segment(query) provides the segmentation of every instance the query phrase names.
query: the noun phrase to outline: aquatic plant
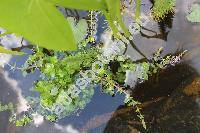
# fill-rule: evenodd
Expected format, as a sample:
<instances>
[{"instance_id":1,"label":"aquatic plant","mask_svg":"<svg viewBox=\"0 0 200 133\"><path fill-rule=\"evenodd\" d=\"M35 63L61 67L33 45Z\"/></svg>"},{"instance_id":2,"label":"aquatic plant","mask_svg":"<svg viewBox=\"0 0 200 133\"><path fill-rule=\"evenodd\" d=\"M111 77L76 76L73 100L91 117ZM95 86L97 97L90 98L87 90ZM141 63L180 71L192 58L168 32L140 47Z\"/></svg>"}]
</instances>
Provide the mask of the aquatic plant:
<instances>
[{"instance_id":1,"label":"aquatic plant","mask_svg":"<svg viewBox=\"0 0 200 133\"><path fill-rule=\"evenodd\" d=\"M149 79L149 76L179 62L185 51L177 56L169 55L161 58L161 48L149 61L145 56L135 45L130 35L135 33L135 28L140 28L142 25L142 18L145 18L146 25L148 17L143 16L140 12L141 0L136 1L135 17L131 19L135 19L138 27L127 28L123 22L121 12L121 0L78 0L74 1L68 0L34 0L30 1L26 0L2 0L0 3L0 10L4 10L4 13L0 13L0 26L9 31L0 35L4 36L13 32L26 38L32 43L39 45L33 46L32 53L22 68L7 64L14 69L21 69L24 75L36 70L40 70L41 76L34 84L34 91L39 94L39 98L33 97L28 97L29 110L17 116L14 112L9 121L16 123L17 126L23 126L33 121L35 113L41 115L45 120L56 121L77 111L84 108L93 96L95 87L100 88L103 92L113 96L119 93L125 95L124 101L127 106L133 106L144 128L146 128L144 118L139 107L140 102L135 100L130 93L130 86L125 83L126 74L129 70L134 73L139 83ZM106 49L104 45L96 42L97 24L97 14L102 14L106 17L106 21L109 25L108 31L111 30L111 36L106 39L116 44L110 48ZM155 18L159 19L172 10L174 5L175 0L155 0L152 12ZM64 18L57 9L56 6L60 6L68 8L90 10L88 14L89 19L82 19L78 20L73 17ZM131 60L128 56L125 56L127 45L132 45L145 59L136 61ZM11 51L0 47L0 52L11 54L22 54L22 53ZM0 111L8 110L7 106L0 106L4 109ZM11 9L17 11L11 13ZM19 25L15 26L17 22ZM131 33L128 32L132 29ZM122 52L122 47L124 48Z\"/></svg>"},{"instance_id":2,"label":"aquatic plant","mask_svg":"<svg viewBox=\"0 0 200 133\"><path fill-rule=\"evenodd\" d=\"M200 4L193 4L190 10L191 10L187 15L186 17L188 21L193 22L200 22Z\"/></svg>"},{"instance_id":3,"label":"aquatic plant","mask_svg":"<svg viewBox=\"0 0 200 133\"><path fill-rule=\"evenodd\" d=\"M42 79L36 83L34 91L40 92L40 101L37 101L40 103L43 110L43 114L48 112L50 115L56 114L60 118L69 114L76 110L81 109L79 108L84 108L87 103L88 103L94 92L93 87L94 86L84 85L82 80L76 80L80 76L78 72L86 70L91 67L92 63L96 60L96 58L98 51L92 48L86 51L84 49L74 53L68 54L56 52L52 54L56 56L49 56L43 53L42 50L38 49L35 54L29 57L29 59L25 65L24 70L34 71L36 69L40 70L42 74ZM77 85L82 83L84 86Z\"/></svg>"},{"instance_id":4,"label":"aquatic plant","mask_svg":"<svg viewBox=\"0 0 200 133\"><path fill-rule=\"evenodd\" d=\"M29 116L25 115L24 116L17 120L16 121L16 126L24 126L31 122L32 121L33 121Z\"/></svg>"},{"instance_id":5,"label":"aquatic plant","mask_svg":"<svg viewBox=\"0 0 200 133\"><path fill-rule=\"evenodd\" d=\"M175 5L176 0L154 0L154 2L152 10L152 14L155 20L159 21L163 19L165 16L167 14L171 12L173 12L173 8Z\"/></svg>"},{"instance_id":6,"label":"aquatic plant","mask_svg":"<svg viewBox=\"0 0 200 133\"><path fill-rule=\"evenodd\" d=\"M150 75L154 73L158 73L162 69L164 69L171 65L174 65L180 61L179 59L183 56L185 52L182 53L176 56L169 55L165 57L160 56L162 49L159 49L157 53L156 52L151 61L143 61L141 62L133 61L128 57L124 55L118 54L114 52L107 58L98 45L97 46L75 52L69 53L51 51L51 55L46 54L42 48L37 48L34 54L30 56L23 68L23 72L29 71L33 72L37 69L39 69L42 77L39 81L35 82L35 86L33 90L40 94L40 98L29 97L29 104L31 108L27 111L23 117L12 121L17 122L17 125L23 125L29 122L33 121L33 114L37 113L43 116L47 120L56 121L77 111L78 110L83 109L93 96L95 86L97 85L101 88L103 92L109 94L113 96L118 93L125 94L125 98L124 102L129 106L133 106L138 114L138 117L143 125L144 128L146 128L144 117L141 112L138 106L140 102L134 100L129 91L129 86L124 82L126 77L126 72L130 71L134 72L138 79L138 82L142 82L148 79ZM118 65L113 66L113 63ZM112 68L115 67L115 70Z\"/></svg>"},{"instance_id":7,"label":"aquatic plant","mask_svg":"<svg viewBox=\"0 0 200 133\"><path fill-rule=\"evenodd\" d=\"M14 107L12 103L7 104L3 105L2 104L0 101L0 112L10 110L8 111L13 111Z\"/></svg>"}]
</instances>

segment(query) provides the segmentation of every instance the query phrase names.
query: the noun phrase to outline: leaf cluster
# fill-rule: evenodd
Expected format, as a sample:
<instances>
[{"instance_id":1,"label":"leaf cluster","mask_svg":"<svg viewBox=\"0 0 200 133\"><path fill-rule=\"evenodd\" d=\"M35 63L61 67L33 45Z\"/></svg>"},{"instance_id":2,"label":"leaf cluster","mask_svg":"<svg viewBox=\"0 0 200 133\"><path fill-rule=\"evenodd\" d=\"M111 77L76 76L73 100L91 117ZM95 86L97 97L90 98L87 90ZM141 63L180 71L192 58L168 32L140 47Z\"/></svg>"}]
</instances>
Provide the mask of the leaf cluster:
<instances>
[{"instance_id":1,"label":"leaf cluster","mask_svg":"<svg viewBox=\"0 0 200 133\"><path fill-rule=\"evenodd\" d=\"M0 101L0 112L9 110L12 111L14 110L14 107L12 103L7 104L3 105L2 104Z\"/></svg>"},{"instance_id":2,"label":"leaf cluster","mask_svg":"<svg viewBox=\"0 0 200 133\"><path fill-rule=\"evenodd\" d=\"M173 12L173 9L175 5L176 0L155 0L154 3L152 10L152 14L155 20L159 21L163 19L167 13L168 14L169 12Z\"/></svg>"},{"instance_id":3,"label":"leaf cluster","mask_svg":"<svg viewBox=\"0 0 200 133\"><path fill-rule=\"evenodd\" d=\"M54 53L54 56L50 56L46 54L39 50L28 59L26 64L24 70L29 70L34 71L36 67L39 69L42 75L42 79L35 83L35 91L39 92L40 96L39 102L43 108L43 114L51 114L47 116L48 119L52 119L52 114L56 114L60 118L70 114L80 108L84 108L93 94L93 88L86 88L82 89L80 94L76 95L75 88L71 87L75 82L79 75L80 71L86 70L91 67L91 65L96 59L98 52L95 48L93 48L86 50L82 50L78 52L68 53L58 52ZM62 111L57 111L60 109Z\"/></svg>"}]
</instances>

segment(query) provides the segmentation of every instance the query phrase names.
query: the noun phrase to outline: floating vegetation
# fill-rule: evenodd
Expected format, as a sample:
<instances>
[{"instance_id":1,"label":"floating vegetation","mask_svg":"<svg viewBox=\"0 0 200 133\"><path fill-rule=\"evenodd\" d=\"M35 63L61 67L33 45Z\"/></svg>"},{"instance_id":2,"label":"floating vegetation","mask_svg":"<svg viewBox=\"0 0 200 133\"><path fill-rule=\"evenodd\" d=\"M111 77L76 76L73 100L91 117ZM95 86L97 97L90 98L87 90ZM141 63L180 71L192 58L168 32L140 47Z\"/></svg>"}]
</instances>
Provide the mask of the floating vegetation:
<instances>
[{"instance_id":1,"label":"floating vegetation","mask_svg":"<svg viewBox=\"0 0 200 133\"><path fill-rule=\"evenodd\" d=\"M0 101L0 112L10 110L8 111L13 111L14 109L14 107L12 103L7 104L3 105L2 104Z\"/></svg>"},{"instance_id":2,"label":"floating vegetation","mask_svg":"<svg viewBox=\"0 0 200 133\"><path fill-rule=\"evenodd\" d=\"M175 5L176 0L155 0L154 3L152 10L152 14L155 20L160 21L165 17L165 15L171 12L173 13L173 8Z\"/></svg>"},{"instance_id":3,"label":"floating vegetation","mask_svg":"<svg viewBox=\"0 0 200 133\"><path fill-rule=\"evenodd\" d=\"M188 21L193 22L197 22L195 23L200 22L200 4L193 4L191 8L189 13L188 13L186 17Z\"/></svg>"}]
</instances>

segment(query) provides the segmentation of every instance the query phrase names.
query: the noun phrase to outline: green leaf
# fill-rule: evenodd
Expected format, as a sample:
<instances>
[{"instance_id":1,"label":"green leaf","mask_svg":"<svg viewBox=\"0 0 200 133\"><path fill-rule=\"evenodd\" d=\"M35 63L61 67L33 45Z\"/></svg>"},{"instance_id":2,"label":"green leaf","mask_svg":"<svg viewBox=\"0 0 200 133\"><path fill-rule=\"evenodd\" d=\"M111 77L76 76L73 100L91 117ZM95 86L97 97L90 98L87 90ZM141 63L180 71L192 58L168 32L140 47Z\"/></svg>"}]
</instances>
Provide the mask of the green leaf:
<instances>
[{"instance_id":1,"label":"green leaf","mask_svg":"<svg viewBox=\"0 0 200 133\"><path fill-rule=\"evenodd\" d=\"M193 22L200 22L200 4L193 4L191 10L191 14L190 12L187 16L188 21Z\"/></svg>"},{"instance_id":2,"label":"green leaf","mask_svg":"<svg viewBox=\"0 0 200 133\"><path fill-rule=\"evenodd\" d=\"M16 121L16 125L17 127L22 126L24 126L31 122L32 120L29 116L25 115L24 116L20 118L20 119Z\"/></svg>"},{"instance_id":3,"label":"green leaf","mask_svg":"<svg viewBox=\"0 0 200 133\"><path fill-rule=\"evenodd\" d=\"M105 16L108 22L110 27L111 27L113 34L115 37L120 38L120 36L118 34L119 31L118 30L114 23L113 19L111 19L111 17L110 13L109 13L105 11L103 11L103 13Z\"/></svg>"},{"instance_id":4,"label":"green leaf","mask_svg":"<svg viewBox=\"0 0 200 133\"><path fill-rule=\"evenodd\" d=\"M8 54L17 55L23 55L25 53L22 52L14 51L3 48L5 47L0 46L0 53Z\"/></svg>"},{"instance_id":5,"label":"green leaf","mask_svg":"<svg viewBox=\"0 0 200 133\"><path fill-rule=\"evenodd\" d=\"M140 20L140 12L141 4L141 0L136 0L136 4L135 15L135 19L136 21Z\"/></svg>"},{"instance_id":6,"label":"green leaf","mask_svg":"<svg viewBox=\"0 0 200 133\"><path fill-rule=\"evenodd\" d=\"M79 9L86 10L100 10L105 8L105 6L103 0L48 0L51 2L57 5L69 8Z\"/></svg>"},{"instance_id":7,"label":"green leaf","mask_svg":"<svg viewBox=\"0 0 200 133\"><path fill-rule=\"evenodd\" d=\"M105 11L103 12L106 17L106 18L108 21L110 26L113 31L113 33L115 36L115 37L119 38L118 34L119 32L119 31L114 23L115 21L119 23L119 25L123 31L126 37L129 37L130 35L130 34L128 30L123 22L121 13L120 9L121 5L119 4L121 4L120 0L105 0L105 2L107 5L108 11Z\"/></svg>"},{"instance_id":8,"label":"green leaf","mask_svg":"<svg viewBox=\"0 0 200 133\"><path fill-rule=\"evenodd\" d=\"M170 12L173 12L173 7L175 6L176 0L155 0L154 5L152 9L152 14L155 20L157 21L161 21L165 16L167 14Z\"/></svg>"},{"instance_id":9,"label":"green leaf","mask_svg":"<svg viewBox=\"0 0 200 133\"><path fill-rule=\"evenodd\" d=\"M121 9L121 2L122 1L118 0L116 2L116 8L115 6L116 10L116 15L117 21L122 29L126 37L130 37L130 33L127 28L123 21L120 9ZM112 15L114 15L113 13Z\"/></svg>"},{"instance_id":10,"label":"green leaf","mask_svg":"<svg viewBox=\"0 0 200 133\"><path fill-rule=\"evenodd\" d=\"M13 32L19 35L21 35L32 43L49 49L62 50L75 50L77 46L76 47L74 36L73 38L73 33L67 21L61 13L56 9L55 5L46 0L1 0L0 9L0 26L4 28L10 32Z\"/></svg>"},{"instance_id":11,"label":"green leaf","mask_svg":"<svg viewBox=\"0 0 200 133\"><path fill-rule=\"evenodd\" d=\"M84 40L87 34L88 25L86 21L87 20L82 19L76 24L75 18L71 17L69 17L68 19L67 17L68 23L69 21L71 27L74 34L75 39L77 43L77 44Z\"/></svg>"}]
</instances>

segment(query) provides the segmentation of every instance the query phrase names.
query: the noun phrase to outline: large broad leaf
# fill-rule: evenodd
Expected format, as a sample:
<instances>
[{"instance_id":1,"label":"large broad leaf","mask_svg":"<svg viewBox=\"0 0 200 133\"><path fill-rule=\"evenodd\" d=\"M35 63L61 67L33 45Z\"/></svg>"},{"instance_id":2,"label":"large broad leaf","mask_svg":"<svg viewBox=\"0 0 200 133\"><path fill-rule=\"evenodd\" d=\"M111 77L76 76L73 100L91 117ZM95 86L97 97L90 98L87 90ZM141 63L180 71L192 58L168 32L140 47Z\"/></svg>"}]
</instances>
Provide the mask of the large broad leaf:
<instances>
[{"instance_id":1,"label":"large broad leaf","mask_svg":"<svg viewBox=\"0 0 200 133\"><path fill-rule=\"evenodd\" d=\"M2 27L9 31L9 32L13 32L19 35L21 35L32 43L49 49L62 50L75 50L76 48L76 44L74 38L73 33L67 21L61 13L56 9L55 5L54 5L46 0L1 0L0 3L0 27Z\"/></svg>"},{"instance_id":2,"label":"large broad leaf","mask_svg":"<svg viewBox=\"0 0 200 133\"><path fill-rule=\"evenodd\" d=\"M77 22L79 23L76 23L75 18L71 17L68 17L67 19L71 27L74 34L75 39L77 44L78 44L85 39L87 35L88 25L86 21L87 20L82 19Z\"/></svg>"},{"instance_id":3,"label":"large broad leaf","mask_svg":"<svg viewBox=\"0 0 200 133\"><path fill-rule=\"evenodd\" d=\"M47 0L50 1L55 4L58 5L69 8L79 9L86 10L101 10L105 8L105 7L104 3L105 4L103 0Z\"/></svg>"},{"instance_id":4,"label":"large broad leaf","mask_svg":"<svg viewBox=\"0 0 200 133\"><path fill-rule=\"evenodd\" d=\"M17 55L23 55L24 53L23 52L19 52L6 49L4 47L0 46L0 53L8 54Z\"/></svg>"}]
</instances>

